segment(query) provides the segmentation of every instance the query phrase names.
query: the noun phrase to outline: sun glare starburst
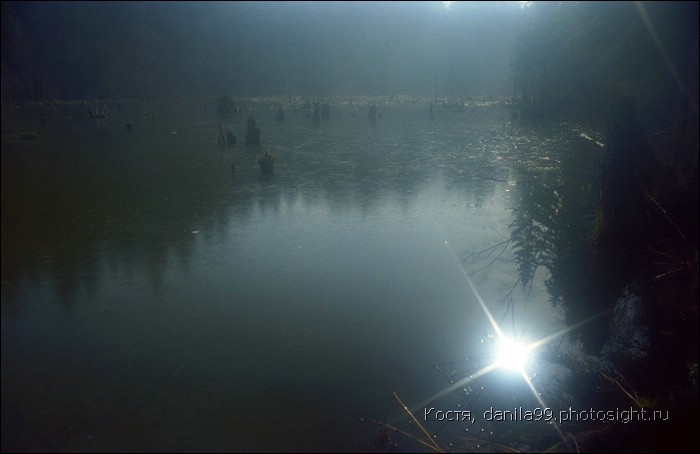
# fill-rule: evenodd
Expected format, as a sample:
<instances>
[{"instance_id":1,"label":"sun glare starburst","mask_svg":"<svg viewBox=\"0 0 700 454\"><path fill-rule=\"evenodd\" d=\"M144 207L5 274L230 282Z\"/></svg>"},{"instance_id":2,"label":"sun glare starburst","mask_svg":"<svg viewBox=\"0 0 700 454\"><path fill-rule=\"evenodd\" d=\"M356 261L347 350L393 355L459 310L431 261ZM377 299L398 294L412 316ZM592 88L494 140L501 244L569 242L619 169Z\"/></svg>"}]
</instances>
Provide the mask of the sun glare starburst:
<instances>
[{"instance_id":1,"label":"sun glare starburst","mask_svg":"<svg viewBox=\"0 0 700 454\"><path fill-rule=\"evenodd\" d=\"M497 347L498 349L496 364L500 368L512 371L523 371L527 365L530 355L530 347L524 343L516 341L510 338L505 337L500 340Z\"/></svg>"},{"instance_id":2,"label":"sun glare starburst","mask_svg":"<svg viewBox=\"0 0 700 454\"><path fill-rule=\"evenodd\" d=\"M473 282L457 257L449 242L445 241L444 244L455 262L461 271L463 276L494 331L497 345L496 361L460 379L453 382L446 388L425 400L414 408L418 409L439 398L449 393L462 388L488 374L498 369L502 369L516 371L527 385L536 400L542 408L548 408L540 393L535 387L526 369L534 352L544 345L574 330L598 317L605 313L598 314L574 325L547 336L529 344L522 343L506 336L477 290ZM555 420L552 425L564 443L568 446L569 441ZM444 233L433 217L434 223L444 238Z\"/></svg>"}]
</instances>

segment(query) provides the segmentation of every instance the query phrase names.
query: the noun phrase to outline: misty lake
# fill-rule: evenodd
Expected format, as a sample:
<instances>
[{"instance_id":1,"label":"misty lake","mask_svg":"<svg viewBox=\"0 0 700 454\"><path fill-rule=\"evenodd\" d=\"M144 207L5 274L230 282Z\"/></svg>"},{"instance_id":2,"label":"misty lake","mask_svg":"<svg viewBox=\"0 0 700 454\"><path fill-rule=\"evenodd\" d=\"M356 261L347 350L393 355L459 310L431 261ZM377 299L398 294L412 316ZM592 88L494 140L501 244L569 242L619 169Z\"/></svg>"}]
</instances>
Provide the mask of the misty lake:
<instances>
[{"instance_id":1,"label":"misty lake","mask_svg":"<svg viewBox=\"0 0 700 454\"><path fill-rule=\"evenodd\" d=\"M490 356L493 330L464 274L468 274L496 320L531 341L555 333L564 327L560 312L552 310L541 270L530 288L517 287L518 269L511 249L480 259L475 254L510 238L514 209L521 207L523 182L547 178L575 155L571 130L532 131L512 123L507 106L479 102L429 118L430 99L376 100L380 117L374 126L367 120L368 100L332 99L329 120L315 125L297 98L293 106L285 97L285 123L275 123L276 102L243 103L256 118L263 137L260 148L244 144L247 113L218 119L214 100L173 100L166 103L89 103L90 108L110 112L104 123L87 117L84 104L41 107L9 107L2 124L10 129L33 124L41 136L34 140L2 139L2 412L4 446L39 451L325 451L372 451L384 439L376 421L389 421L417 437L421 434L397 405L390 406L395 392L422 422L425 405L447 409L462 398L443 394L439 405L429 400L450 385L433 366L473 355ZM262 178L256 160L266 150L275 156L274 176ZM223 149L217 145L218 124L238 136L235 148ZM464 424L453 423L442 435L464 434ZM397 437L398 449L417 449L408 437ZM583 156L570 167L580 172L593 159ZM496 392L485 375L482 393ZM133 133L127 134L126 121L133 121Z\"/></svg>"}]
</instances>

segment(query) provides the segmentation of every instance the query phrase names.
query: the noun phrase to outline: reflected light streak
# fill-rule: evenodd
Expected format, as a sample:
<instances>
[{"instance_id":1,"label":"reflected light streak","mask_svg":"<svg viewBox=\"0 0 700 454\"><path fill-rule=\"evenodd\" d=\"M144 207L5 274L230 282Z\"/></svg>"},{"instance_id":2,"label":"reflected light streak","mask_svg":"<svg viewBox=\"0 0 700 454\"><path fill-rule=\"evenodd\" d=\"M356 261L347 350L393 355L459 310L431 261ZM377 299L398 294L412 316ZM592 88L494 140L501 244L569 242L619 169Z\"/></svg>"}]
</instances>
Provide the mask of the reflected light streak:
<instances>
[{"instance_id":1,"label":"reflected light streak","mask_svg":"<svg viewBox=\"0 0 700 454\"><path fill-rule=\"evenodd\" d=\"M524 380L532 392L542 409L548 408L547 404L544 401L541 397L539 392L535 388L533 383L524 371L521 371L521 374ZM551 424L555 429L560 437L564 442L566 446L570 448L567 437L563 433L557 420L553 419L551 422Z\"/></svg>"},{"instance_id":2,"label":"reflected light streak","mask_svg":"<svg viewBox=\"0 0 700 454\"><path fill-rule=\"evenodd\" d=\"M431 402L435 400L459 389L498 368L498 367L495 363L485 367L473 374L450 385L446 388L421 402L413 407L414 412L424 408Z\"/></svg>"},{"instance_id":3,"label":"reflected light streak","mask_svg":"<svg viewBox=\"0 0 700 454\"><path fill-rule=\"evenodd\" d=\"M683 79L676 68L668 52L651 20L643 2L636 1L635 4L638 11L645 26L649 32L656 46L664 61L683 94L686 96L693 109L696 114L698 113L698 106L697 102L684 82Z\"/></svg>"}]
</instances>

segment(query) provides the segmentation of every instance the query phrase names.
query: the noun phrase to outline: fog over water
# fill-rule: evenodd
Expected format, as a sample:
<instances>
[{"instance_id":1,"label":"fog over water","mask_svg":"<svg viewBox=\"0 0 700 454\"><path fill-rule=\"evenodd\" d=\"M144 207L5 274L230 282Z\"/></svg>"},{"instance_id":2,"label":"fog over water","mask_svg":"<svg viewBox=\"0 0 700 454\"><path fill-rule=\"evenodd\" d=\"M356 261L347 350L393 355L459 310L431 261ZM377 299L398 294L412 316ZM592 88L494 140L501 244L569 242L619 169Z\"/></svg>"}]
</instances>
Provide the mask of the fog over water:
<instances>
[{"instance_id":1,"label":"fog over water","mask_svg":"<svg viewBox=\"0 0 700 454\"><path fill-rule=\"evenodd\" d=\"M464 96L511 96L510 61L516 29L518 8L514 2L454 2L447 7L443 2L185 2L91 3L36 2L12 4L11 14L24 26L17 32L23 43L24 71L39 66L50 69L45 86L33 88L55 98L148 97L171 95L214 95L227 94L245 96L276 95L371 95L414 94L433 95L436 89L443 95Z\"/></svg>"},{"instance_id":2,"label":"fog over water","mask_svg":"<svg viewBox=\"0 0 700 454\"><path fill-rule=\"evenodd\" d=\"M477 452L696 449L688 436L697 421L697 3L647 2L2 2L2 452L299 452ZM611 424L546 418L585 409L612 411ZM658 411L659 421L623 419L617 409Z\"/></svg>"}]
</instances>

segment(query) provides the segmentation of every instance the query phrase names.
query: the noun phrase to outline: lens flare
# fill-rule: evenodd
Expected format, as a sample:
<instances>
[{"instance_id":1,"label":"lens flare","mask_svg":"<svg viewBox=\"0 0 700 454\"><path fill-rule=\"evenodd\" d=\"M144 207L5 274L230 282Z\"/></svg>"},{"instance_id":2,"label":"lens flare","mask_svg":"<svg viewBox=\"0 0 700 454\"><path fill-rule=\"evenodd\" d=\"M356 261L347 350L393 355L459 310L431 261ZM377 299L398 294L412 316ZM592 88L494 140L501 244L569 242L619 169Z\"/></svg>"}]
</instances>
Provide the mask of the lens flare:
<instances>
[{"instance_id":1,"label":"lens flare","mask_svg":"<svg viewBox=\"0 0 700 454\"><path fill-rule=\"evenodd\" d=\"M496 363L500 368L515 371L522 371L526 366L529 359L530 348L525 344L509 338L502 338L498 345L498 351Z\"/></svg>"}]
</instances>

